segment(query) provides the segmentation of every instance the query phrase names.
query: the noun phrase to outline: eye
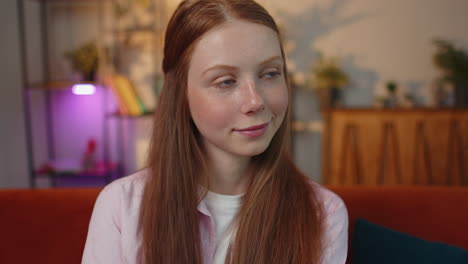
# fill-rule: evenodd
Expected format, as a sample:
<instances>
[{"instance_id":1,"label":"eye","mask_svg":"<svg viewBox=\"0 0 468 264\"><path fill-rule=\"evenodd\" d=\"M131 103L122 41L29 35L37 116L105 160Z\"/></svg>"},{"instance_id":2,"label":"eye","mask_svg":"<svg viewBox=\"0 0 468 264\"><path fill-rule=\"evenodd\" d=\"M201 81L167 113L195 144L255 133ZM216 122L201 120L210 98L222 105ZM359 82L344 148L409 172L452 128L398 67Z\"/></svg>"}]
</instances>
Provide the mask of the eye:
<instances>
[{"instance_id":1,"label":"eye","mask_svg":"<svg viewBox=\"0 0 468 264\"><path fill-rule=\"evenodd\" d=\"M228 80L224 80L216 84L216 87L224 89L222 88L228 88L232 86L236 83L236 80L232 79L226 79Z\"/></svg>"},{"instance_id":2,"label":"eye","mask_svg":"<svg viewBox=\"0 0 468 264\"><path fill-rule=\"evenodd\" d=\"M268 72L262 75L261 77L267 79L274 79L282 74L280 73L282 72L276 71L272 71Z\"/></svg>"}]
</instances>

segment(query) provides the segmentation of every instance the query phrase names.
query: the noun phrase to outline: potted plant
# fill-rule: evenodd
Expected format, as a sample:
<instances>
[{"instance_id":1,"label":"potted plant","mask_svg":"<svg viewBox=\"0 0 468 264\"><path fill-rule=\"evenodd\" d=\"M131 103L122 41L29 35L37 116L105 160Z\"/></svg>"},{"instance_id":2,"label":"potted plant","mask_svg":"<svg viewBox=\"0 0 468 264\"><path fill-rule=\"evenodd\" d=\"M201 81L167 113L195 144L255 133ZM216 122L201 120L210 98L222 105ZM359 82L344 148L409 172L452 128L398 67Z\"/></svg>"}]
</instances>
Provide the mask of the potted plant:
<instances>
[{"instance_id":1,"label":"potted plant","mask_svg":"<svg viewBox=\"0 0 468 264\"><path fill-rule=\"evenodd\" d=\"M439 82L440 83L448 83L452 85L454 89L455 101L455 107L468 107L468 53L460 48L455 47L455 45L449 41L441 39L435 39L434 43L437 49L433 57L434 64L441 70L443 75Z\"/></svg>"},{"instance_id":2,"label":"potted plant","mask_svg":"<svg viewBox=\"0 0 468 264\"><path fill-rule=\"evenodd\" d=\"M95 75L97 70L98 64L98 53L97 48L94 42L89 42L69 52L65 53L65 57L70 60L73 69L81 74L84 81L91 81L89 82L95 81Z\"/></svg>"},{"instance_id":3,"label":"potted plant","mask_svg":"<svg viewBox=\"0 0 468 264\"><path fill-rule=\"evenodd\" d=\"M389 108L393 108L397 107L399 103L398 101L397 92L398 86L396 82L394 81L388 81L385 86L388 94L386 99L384 101L384 107Z\"/></svg>"},{"instance_id":4,"label":"potted plant","mask_svg":"<svg viewBox=\"0 0 468 264\"><path fill-rule=\"evenodd\" d=\"M349 83L349 79L347 75L340 67L336 58L327 58L321 52L312 67L308 87L317 93L319 99L320 109L323 110L330 108L338 107L340 105L341 95L341 89Z\"/></svg>"}]
</instances>

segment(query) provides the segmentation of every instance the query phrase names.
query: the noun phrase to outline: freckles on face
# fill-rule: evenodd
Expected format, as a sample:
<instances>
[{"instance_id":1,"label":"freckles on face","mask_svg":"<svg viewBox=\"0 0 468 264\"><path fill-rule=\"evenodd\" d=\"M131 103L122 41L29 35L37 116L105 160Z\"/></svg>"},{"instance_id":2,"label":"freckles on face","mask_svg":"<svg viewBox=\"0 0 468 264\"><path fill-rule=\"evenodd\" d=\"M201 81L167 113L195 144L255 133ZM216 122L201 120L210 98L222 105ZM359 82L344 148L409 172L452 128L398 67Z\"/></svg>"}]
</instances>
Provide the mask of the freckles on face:
<instances>
[{"instance_id":1,"label":"freckles on face","mask_svg":"<svg viewBox=\"0 0 468 264\"><path fill-rule=\"evenodd\" d=\"M198 129L203 131L202 135L209 133L208 129L212 131L230 130L230 117L235 107L233 100L229 100L228 98L223 99L217 98L217 96L210 95L209 91L201 92L193 91L193 89L189 89L189 101L192 118Z\"/></svg>"},{"instance_id":2,"label":"freckles on face","mask_svg":"<svg viewBox=\"0 0 468 264\"><path fill-rule=\"evenodd\" d=\"M202 137L205 147L211 152L224 152L237 155L250 156L262 153L268 146L272 138L283 121L288 103L288 94L283 69L284 65L277 33L266 26L240 20L232 20L221 25L206 33L196 44L192 54L188 72L187 94L192 118Z\"/></svg>"}]
</instances>

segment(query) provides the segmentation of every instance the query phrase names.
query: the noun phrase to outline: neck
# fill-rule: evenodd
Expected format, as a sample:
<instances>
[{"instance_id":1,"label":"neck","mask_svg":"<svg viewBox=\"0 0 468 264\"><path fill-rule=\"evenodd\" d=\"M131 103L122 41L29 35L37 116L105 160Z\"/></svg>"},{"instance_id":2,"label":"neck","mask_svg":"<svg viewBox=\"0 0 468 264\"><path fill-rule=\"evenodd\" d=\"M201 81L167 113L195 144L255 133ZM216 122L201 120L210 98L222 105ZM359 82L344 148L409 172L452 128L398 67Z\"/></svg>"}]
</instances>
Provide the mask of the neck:
<instances>
[{"instance_id":1,"label":"neck","mask_svg":"<svg viewBox=\"0 0 468 264\"><path fill-rule=\"evenodd\" d=\"M209 190L216 193L227 195L235 195L245 193L249 179L248 168L250 161L250 157L239 156L220 151L208 153L208 164L207 173L210 184L209 185Z\"/></svg>"}]
</instances>

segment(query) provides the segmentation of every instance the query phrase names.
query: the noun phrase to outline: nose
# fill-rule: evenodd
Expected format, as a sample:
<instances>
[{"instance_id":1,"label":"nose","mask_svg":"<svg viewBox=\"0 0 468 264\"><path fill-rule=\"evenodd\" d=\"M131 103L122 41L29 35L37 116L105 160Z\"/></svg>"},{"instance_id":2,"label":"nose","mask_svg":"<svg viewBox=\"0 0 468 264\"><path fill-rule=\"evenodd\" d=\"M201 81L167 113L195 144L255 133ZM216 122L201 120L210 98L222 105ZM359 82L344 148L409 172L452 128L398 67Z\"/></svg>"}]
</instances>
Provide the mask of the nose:
<instances>
[{"instance_id":1,"label":"nose","mask_svg":"<svg viewBox=\"0 0 468 264\"><path fill-rule=\"evenodd\" d=\"M255 81L251 80L253 81L247 81L246 85L244 86L243 93L241 111L245 114L252 114L263 111L265 109L265 105L264 100L261 93L259 91L255 82Z\"/></svg>"}]
</instances>

